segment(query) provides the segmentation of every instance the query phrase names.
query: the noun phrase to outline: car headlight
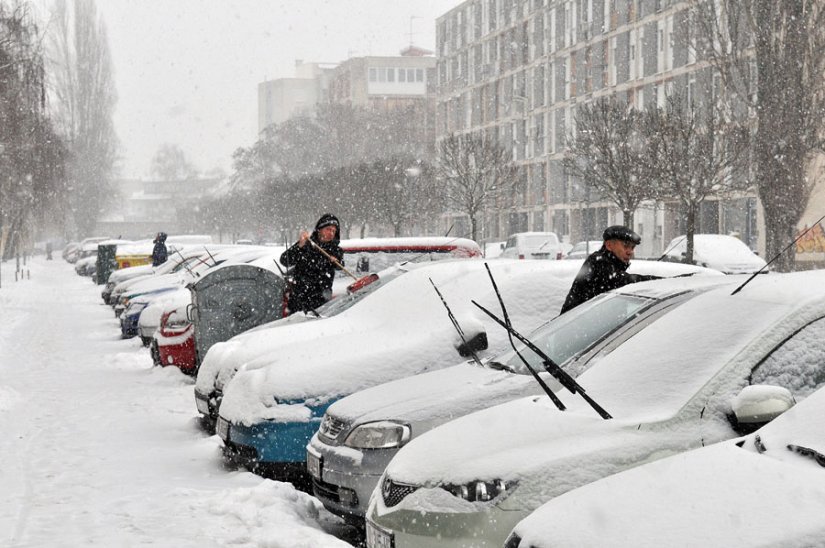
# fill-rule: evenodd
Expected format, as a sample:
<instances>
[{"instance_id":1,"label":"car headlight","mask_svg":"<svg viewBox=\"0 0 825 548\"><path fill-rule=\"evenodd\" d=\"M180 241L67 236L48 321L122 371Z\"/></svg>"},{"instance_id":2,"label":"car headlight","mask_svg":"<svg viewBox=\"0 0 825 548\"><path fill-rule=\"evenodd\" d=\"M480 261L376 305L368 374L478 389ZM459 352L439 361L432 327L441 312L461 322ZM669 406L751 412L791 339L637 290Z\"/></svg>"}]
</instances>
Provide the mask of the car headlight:
<instances>
[{"instance_id":1,"label":"car headlight","mask_svg":"<svg viewBox=\"0 0 825 548\"><path fill-rule=\"evenodd\" d=\"M514 481L494 480L487 481L479 480L475 480L465 484L457 485L448 484L441 487L457 497L472 502L484 502L493 500L501 496L505 496L515 488L518 483Z\"/></svg>"},{"instance_id":2,"label":"car headlight","mask_svg":"<svg viewBox=\"0 0 825 548\"><path fill-rule=\"evenodd\" d=\"M373 449L399 447L406 443L411 438L411 431L408 425L390 421L379 421L361 425L355 428L347 437L344 444L349 447L363 449Z\"/></svg>"}]
</instances>

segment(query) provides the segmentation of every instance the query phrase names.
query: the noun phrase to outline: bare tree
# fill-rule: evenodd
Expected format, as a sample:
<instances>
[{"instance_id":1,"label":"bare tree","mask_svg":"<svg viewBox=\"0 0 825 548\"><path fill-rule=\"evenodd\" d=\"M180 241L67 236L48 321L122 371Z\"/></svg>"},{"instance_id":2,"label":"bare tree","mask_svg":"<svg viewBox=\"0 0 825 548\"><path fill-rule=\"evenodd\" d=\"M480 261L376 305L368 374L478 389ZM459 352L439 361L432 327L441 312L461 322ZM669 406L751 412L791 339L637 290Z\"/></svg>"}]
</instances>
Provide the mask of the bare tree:
<instances>
[{"instance_id":1,"label":"bare tree","mask_svg":"<svg viewBox=\"0 0 825 548\"><path fill-rule=\"evenodd\" d=\"M635 210L646 200L655 199L659 192L650 178L650 166L646 163L644 139L640 132L640 113L629 105L611 98L602 98L579 107L575 120L576 134L567 141L567 154L563 164L570 174L576 177L614 203L622 211L624 225L632 228Z\"/></svg>"},{"instance_id":2,"label":"bare tree","mask_svg":"<svg viewBox=\"0 0 825 548\"><path fill-rule=\"evenodd\" d=\"M182 149L178 145L165 143L158 148L151 161L151 173L158 178L169 181L186 179L197 175L197 169L190 163Z\"/></svg>"},{"instance_id":3,"label":"bare tree","mask_svg":"<svg viewBox=\"0 0 825 548\"><path fill-rule=\"evenodd\" d=\"M825 94L822 89L825 72L825 2L798 0L704 0L697 3L694 17L698 38L696 45L699 55L709 60L718 73L727 91L747 107L752 118L754 182L765 213L767 255L771 257L779 253L793 238L797 224L807 206L813 183L806 175L812 156L823 148L822 122L825 117ZM776 262L778 270L792 270L796 261L794 254L784 254Z\"/></svg>"},{"instance_id":4,"label":"bare tree","mask_svg":"<svg viewBox=\"0 0 825 548\"><path fill-rule=\"evenodd\" d=\"M467 215L470 221L472 240L477 238L479 216L499 193L513 187L517 181L517 170L513 163L510 151L477 134L460 135L453 133L446 137L437 144L437 176L445 185L445 203L452 209Z\"/></svg>"},{"instance_id":5,"label":"bare tree","mask_svg":"<svg viewBox=\"0 0 825 548\"><path fill-rule=\"evenodd\" d=\"M696 221L700 206L710 196L723 196L734 192L747 190L751 184L747 177L748 169L749 136L746 129L729 119L712 104L701 110L695 109L679 94L675 93L668 96L665 107L651 109L645 112L640 121L645 144L646 164L651 166L650 174L656 181L662 199L669 198L677 200L686 213L686 247L685 262L693 262L694 240Z\"/></svg>"},{"instance_id":6,"label":"bare tree","mask_svg":"<svg viewBox=\"0 0 825 548\"><path fill-rule=\"evenodd\" d=\"M32 240L34 230L48 223L59 224L59 211L66 189L63 169L66 159L65 149L59 138L55 135L45 109L45 73L39 30L29 14L26 4L17 4L12 10L0 3L0 254L8 255L21 251L21 242Z\"/></svg>"},{"instance_id":7,"label":"bare tree","mask_svg":"<svg viewBox=\"0 0 825 548\"><path fill-rule=\"evenodd\" d=\"M59 133L63 136L70 154L68 175L71 187L70 199L75 223L80 234L91 234L105 204L111 193L114 161L116 157L117 140L112 119L116 99L112 73L112 67L105 25L98 17L94 0L76 0L71 10L65 0L56 0L50 28L50 42L53 108Z\"/></svg>"}]
</instances>

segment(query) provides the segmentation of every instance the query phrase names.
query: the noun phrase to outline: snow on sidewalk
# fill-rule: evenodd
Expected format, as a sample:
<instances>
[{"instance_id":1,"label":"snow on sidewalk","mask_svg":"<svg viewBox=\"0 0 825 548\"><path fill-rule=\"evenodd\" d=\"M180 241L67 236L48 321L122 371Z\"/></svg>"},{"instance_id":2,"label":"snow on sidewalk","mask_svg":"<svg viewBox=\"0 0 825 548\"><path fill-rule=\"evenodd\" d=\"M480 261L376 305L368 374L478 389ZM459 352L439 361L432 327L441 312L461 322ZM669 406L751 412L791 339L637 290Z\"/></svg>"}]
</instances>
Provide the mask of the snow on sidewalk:
<instances>
[{"instance_id":1,"label":"snow on sidewalk","mask_svg":"<svg viewBox=\"0 0 825 548\"><path fill-rule=\"evenodd\" d=\"M332 547L349 545L324 532L321 527L336 528L340 522L313 498L285 483L264 480L248 472L228 471L223 466L217 437L208 437L197 428L192 380L173 368L154 368L148 352L137 339L120 340L117 319L100 298L100 287L77 275L58 255L53 262L34 257L27 266L32 278L14 282L14 261L0 263L0 484L0 546L22 547L57 546L138 546L177 547L199 546Z\"/></svg>"}]
</instances>

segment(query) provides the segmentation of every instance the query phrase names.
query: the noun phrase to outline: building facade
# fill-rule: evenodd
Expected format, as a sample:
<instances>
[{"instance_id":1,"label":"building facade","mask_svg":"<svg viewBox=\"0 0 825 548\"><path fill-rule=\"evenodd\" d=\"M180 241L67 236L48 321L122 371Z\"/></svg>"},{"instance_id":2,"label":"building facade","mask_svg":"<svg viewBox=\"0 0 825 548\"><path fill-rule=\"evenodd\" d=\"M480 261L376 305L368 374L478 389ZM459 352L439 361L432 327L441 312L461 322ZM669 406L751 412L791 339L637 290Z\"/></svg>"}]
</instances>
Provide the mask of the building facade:
<instances>
[{"instance_id":1,"label":"building facade","mask_svg":"<svg viewBox=\"0 0 825 548\"><path fill-rule=\"evenodd\" d=\"M329 81L335 65L320 63L306 63L300 60L296 60L295 67L295 76L291 78L281 78L258 83L258 133L271 124L279 124L293 116L304 115L313 115L316 105L327 100Z\"/></svg>"},{"instance_id":2,"label":"building facade","mask_svg":"<svg viewBox=\"0 0 825 548\"><path fill-rule=\"evenodd\" d=\"M516 192L498 198L498 204L484 217L483 241L503 240L510 233L531 230L551 230L570 243L599 237L604 226L622 222L620 211L566 173L562 166L563 155L579 106L595 99L612 95L641 109L653 105L663 106L667 92L677 90L700 107L721 93L721 83L706 62L698 61L693 52L685 2L672 0L468 0L437 19L437 139L452 133L481 132L510 150L521 172ZM736 233L754 249L758 245L757 200L752 195L739 198L707 202L701 209L697 232ZM685 232L683 217L676 208L652 203L636 212L634 225L643 238L639 256L658 256L670 239Z\"/></svg>"}]
</instances>

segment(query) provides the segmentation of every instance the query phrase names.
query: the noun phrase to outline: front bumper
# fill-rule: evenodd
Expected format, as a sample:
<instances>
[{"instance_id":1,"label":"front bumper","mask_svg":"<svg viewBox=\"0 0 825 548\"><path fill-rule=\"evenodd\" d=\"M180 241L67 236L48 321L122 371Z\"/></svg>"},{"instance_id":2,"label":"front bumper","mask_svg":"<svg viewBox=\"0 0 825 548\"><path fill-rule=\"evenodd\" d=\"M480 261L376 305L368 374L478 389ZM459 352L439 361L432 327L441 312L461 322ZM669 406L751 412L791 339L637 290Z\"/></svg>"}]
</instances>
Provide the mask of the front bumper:
<instances>
[{"instance_id":1,"label":"front bumper","mask_svg":"<svg viewBox=\"0 0 825 548\"><path fill-rule=\"evenodd\" d=\"M186 373L193 373L196 368L195 349L194 338L191 335L178 344L158 344L158 352L160 365L165 366L169 365L176 366Z\"/></svg>"},{"instance_id":2,"label":"front bumper","mask_svg":"<svg viewBox=\"0 0 825 548\"><path fill-rule=\"evenodd\" d=\"M123 314L120 316L121 334L122 338L132 338L138 335L138 323L140 315L139 313L137 314L127 315Z\"/></svg>"},{"instance_id":3,"label":"front bumper","mask_svg":"<svg viewBox=\"0 0 825 548\"><path fill-rule=\"evenodd\" d=\"M387 513L379 517L375 509L376 505L372 505L368 513L367 528L372 530L367 533L367 548L378 548L383 545L374 541L378 537L392 536L392 547L397 548L502 548L512 530L530 512L524 511L505 511L494 505L482 511L469 513L424 512L420 510L404 509Z\"/></svg>"},{"instance_id":4,"label":"front bumper","mask_svg":"<svg viewBox=\"0 0 825 548\"><path fill-rule=\"evenodd\" d=\"M397 453L397 449L372 449L362 450L347 448L341 450L320 441L315 434L307 447L307 461L316 460L318 466L309 466L308 470L312 476L314 493L328 510L340 516L363 519L366 513L370 497L386 467L392 458ZM360 462L355 454L360 454Z\"/></svg>"},{"instance_id":5,"label":"front bumper","mask_svg":"<svg viewBox=\"0 0 825 548\"><path fill-rule=\"evenodd\" d=\"M227 459L248 468L256 468L260 465L298 463L305 466L306 460L306 446L320 424L320 416L307 422L283 422L265 421L248 426L241 424L232 424L219 416L215 431L224 442L224 454Z\"/></svg>"},{"instance_id":6,"label":"front bumper","mask_svg":"<svg viewBox=\"0 0 825 548\"><path fill-rule=\"evenodd\" d=\"M222 394L216 391L215 391L210 394L206 394L195 389L194 392L196 406L204 421L211 423L210 431L214 431L216 422L218 418L218 413Z\"/></svg>"}]
</instances>

